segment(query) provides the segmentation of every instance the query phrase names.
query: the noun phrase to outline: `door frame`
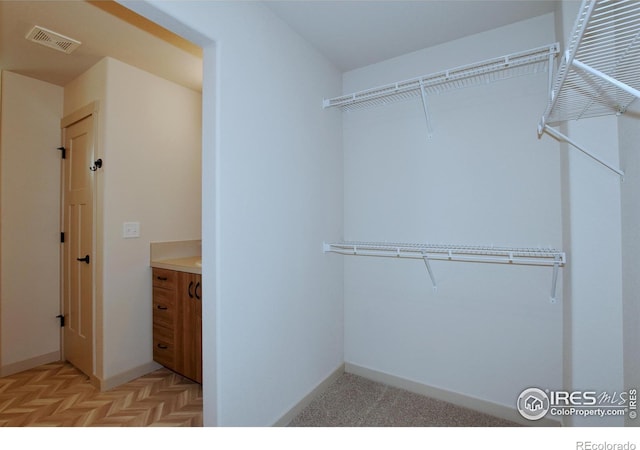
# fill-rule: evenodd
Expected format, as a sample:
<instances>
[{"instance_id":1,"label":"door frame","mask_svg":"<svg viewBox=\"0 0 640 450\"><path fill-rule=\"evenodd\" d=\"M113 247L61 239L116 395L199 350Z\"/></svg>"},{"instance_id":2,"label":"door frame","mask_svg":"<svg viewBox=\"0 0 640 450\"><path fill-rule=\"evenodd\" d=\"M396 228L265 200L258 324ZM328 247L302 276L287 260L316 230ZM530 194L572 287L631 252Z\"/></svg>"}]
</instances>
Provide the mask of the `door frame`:
<instances>
[{"instance_id":1,"label":"door frame","mask_svg":"<svg viewBox=\"0 0 640 450\"><path fill-rule=\"evenodd\" d=\"M102 201L103 183L102 170L94 171L93 192L93 217L92 250L93 258L91 266L93 283L92 290L92 303L93 315L92 319L93 335L93 353L92 372L89 376L91 383L102 390L103 356L103 333L102 320L103 316L102 301L102 288L103 284L102 269L103 241L102 214L103 206ZM60 122L62 147L66 140L64 129L88 117L93 115L93 153L91 159L103 158L99 138L99 101L94 101L63 117ZM60 192L60 230L64 231L64 186L65 166L64 161L61 157L60 168L61 175ZM64 315L64 254L63 243L60 243L60 311ZM64 331L61 326L60 333L60 345L61 359L64 359Z\"/></svg>"}]
</instances>

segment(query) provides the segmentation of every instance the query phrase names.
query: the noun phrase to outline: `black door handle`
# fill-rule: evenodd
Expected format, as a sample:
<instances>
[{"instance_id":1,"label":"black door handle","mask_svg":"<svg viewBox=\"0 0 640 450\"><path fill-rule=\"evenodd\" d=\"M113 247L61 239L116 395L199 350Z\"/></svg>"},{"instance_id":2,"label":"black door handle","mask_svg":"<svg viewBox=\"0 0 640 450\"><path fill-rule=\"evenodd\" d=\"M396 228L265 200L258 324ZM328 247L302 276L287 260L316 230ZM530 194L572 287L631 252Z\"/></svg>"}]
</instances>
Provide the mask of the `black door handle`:
<instances>
[{"instance_id":1,"label":"black door handle","mask_svg":"<svg viewBox=\"0 0 640 450\"><path fill-rule=\"evenodd\" d=\"M89 265L90 261L90 257L91 256L87 255L83 258L77 258L76 257L77 261L82 261Z\"/></svg>"},{"instance_id":2,"label":"black door handle","mask_svg":"<svg viewBox=\"0 0 640 450\"><path fill-rule=\"evenodd\" d=\"M191 281L188 288L188 294L189 298L193 298L192 289L193 285L193 281Z\"/></svg>"},{"instance_id":3,"label":"black door handle","mask_svg":"<svg viewBox=\"0 0 640 450\"><path fill-rule=\"evenodd\" d=\"M201 286L201 283L199 282L198 281L194 290L194 292L196 299L200 300L201 298L199 294L198 295L198 290Z\"/></svg>"}]
</instances>

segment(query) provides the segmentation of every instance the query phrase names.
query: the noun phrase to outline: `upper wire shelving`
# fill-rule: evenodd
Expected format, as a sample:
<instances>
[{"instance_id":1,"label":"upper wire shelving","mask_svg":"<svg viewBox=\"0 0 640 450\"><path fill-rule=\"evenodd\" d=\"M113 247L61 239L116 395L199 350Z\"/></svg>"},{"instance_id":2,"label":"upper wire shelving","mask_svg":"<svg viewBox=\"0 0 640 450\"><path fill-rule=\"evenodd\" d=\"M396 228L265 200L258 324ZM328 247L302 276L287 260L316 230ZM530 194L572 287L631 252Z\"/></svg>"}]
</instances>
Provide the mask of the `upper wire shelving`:
<instances>
[{"instance_id":1,"label":"upper wire shelving","mask_svg":"<svg viewBox=\"0 0 640 450\"><path fill-rule=\"evenodd\" d=\"M486 60L403 81L393 83L337 97L323 100L324 108L337 107L347 110L389 103L426 94L434 94L456 89L479 85L523 75L546 71L552 58L559 52L559 45L556 43Z\"/></svg>"},{"instance_id":2,"label":"upper wire shelving","mask_svg":"<svg viewBox=\"0 0 640 450\"><path fill-rule=\"evenodd\" d=\"M435 94L456 89L486 84L519 76L550 70L554 57L559 53L559 43L549 45L478 62L407 80L393 83L333 98L323 100L323 108L338 107L344 110L350 110L388 104L416 97L421 97L429 138L432 134L432 130L427 98L428 94Z\"/></svg>"},{"instance_id":3,"label":"upper wire shelving","mask_svg":"<svg viewBox=\"0 0 640 450\"><path fill-rule=\"evenodd\" d=\"M556 72L555 80L551 87L547 106L538 125L538 135L545 132L563 140L623 177L624 172L601 160L549 125L564 121L624 113L632 102L640 96L640 21L640 2L633 0L583 0L565 51Z\"/></svg>"}]
</instances>

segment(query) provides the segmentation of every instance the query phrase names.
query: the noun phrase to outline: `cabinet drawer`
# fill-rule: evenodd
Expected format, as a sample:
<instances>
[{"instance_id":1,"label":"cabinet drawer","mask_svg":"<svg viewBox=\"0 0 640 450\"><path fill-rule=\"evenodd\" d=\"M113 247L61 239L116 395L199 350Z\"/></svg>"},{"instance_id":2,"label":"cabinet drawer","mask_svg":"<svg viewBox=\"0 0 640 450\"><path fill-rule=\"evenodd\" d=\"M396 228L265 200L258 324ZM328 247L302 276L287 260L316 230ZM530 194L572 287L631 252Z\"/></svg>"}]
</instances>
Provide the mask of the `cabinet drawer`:
<instances>
[{"instance_id":1,"label":"cabinet drawer","mask_svg":"<svg viewBox=\"0 0 640 450\"><path fill-rule=\"evenodd\" d=\"M177 317L176 304L176 293L165 289L153 287L153 324L173 328L175 327L175 321Z\"/></svg>"},{"instance_id":2,"label":"cabinet drawer","mask_svg":"<svg viewBox=\"0 0 640 450\"><path fill-rule=\"evenodd\" d=\"M172 270L163 269L157 268L153 268L153 287L157 287L166 289L171 290L176 290L177 286L177 272Z\"/></svg>"},{"instance_id":3,"label":"cabinet drawer","mask_svg":"<svg viewBox=\"0 0 640 450\"><path fill-rule=\"evenodd\" d=\"M176 351L173 330L168 328L154 325L153 330L153 359L157 362L171 369L175 369Z\"/></svg>"},{"instance_id":4,"label":"cabinet drawer","mask_svg":"<svg viewBox=\"0 0 640 450\"><path fill-rule=\"evenodd\" d=\"M171 327L172 329L175 325L177 315L175 310L172 306L162 303L154 302L153 321L153 325L156 326Z\"/></svg>"}]
</instances>

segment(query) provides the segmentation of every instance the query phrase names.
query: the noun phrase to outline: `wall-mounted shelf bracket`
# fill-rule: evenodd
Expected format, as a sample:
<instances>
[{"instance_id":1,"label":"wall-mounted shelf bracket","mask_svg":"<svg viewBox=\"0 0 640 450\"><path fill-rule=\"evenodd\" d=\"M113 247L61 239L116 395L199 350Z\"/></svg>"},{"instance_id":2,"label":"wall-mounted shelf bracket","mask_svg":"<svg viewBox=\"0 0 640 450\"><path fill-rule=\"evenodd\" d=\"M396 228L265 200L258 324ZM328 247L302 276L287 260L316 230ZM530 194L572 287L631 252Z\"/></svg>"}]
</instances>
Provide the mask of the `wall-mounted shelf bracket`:
<instances>
[{"instance_id":1,"label":"wall-mounted shelf bracket","mask_svg":"<svg viewBox=\"0 0 640 450\"><path fill-rule=\"evenodd\" d=\"M617 174L624 180L624 172L621 170L610 165L594 155L574 141L567 136L553 128L547 125L543 125L542 131L547 133L557 139L565 142L569 144L586 155L594 160Z\"/></svg>"},{"instance_id":2,"label":"wall-mounted shelf bracket","mask_svg":"<svg viewBox=\"0 0 640 450\"><path fill-rule=\"evenodd\" d=\"M432 283L434 293L435 292L437 292L437 285L430 265L429 258L427 253L423 253L422 256L426 266L429 275Z\"/></svg>"},{"instance_id":3,"label":"wall-mounted shelf bracket","mask_svg":"<svg viewBox=\"0 0 640 450\"><path fill-rule=\"evenodd\" d=\"M550 301L553 305L557 302L556 295L557 281L560 264L560 262L561 261L557 260L554 262L553 269L552 284L550 296Z\"/></svg>"},{"instance_id":4,"label":"wall-mounted shelf bracket","mask_svg":"<svg viewBox=\"0 0 640 450\"><path fill-rule=\"evenodd\" d=\"M421 79L420 84L420 88L423 108L426 122L427 130L427 137L432 139L433 131L427 104L427 94L425 88L424 83Z\"/></svg>"}]
</instances>

